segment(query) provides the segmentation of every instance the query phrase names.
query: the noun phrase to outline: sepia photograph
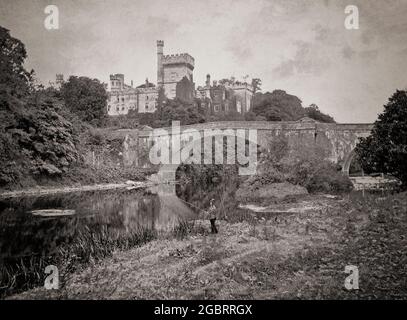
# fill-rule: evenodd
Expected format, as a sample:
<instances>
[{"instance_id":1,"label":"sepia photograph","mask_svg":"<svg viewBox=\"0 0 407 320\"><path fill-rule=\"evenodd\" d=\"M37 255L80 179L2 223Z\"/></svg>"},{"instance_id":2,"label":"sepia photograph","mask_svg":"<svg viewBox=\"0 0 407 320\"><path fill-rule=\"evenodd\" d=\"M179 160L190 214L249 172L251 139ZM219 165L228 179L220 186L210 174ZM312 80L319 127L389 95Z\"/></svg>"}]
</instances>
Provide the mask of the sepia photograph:
<instances>
[{"instance_id":1,"label":"sepia photograph","mask_svg":"<svg viewBox=\"0 0 407 320\"><path fill-rule=\"evenodd\" d=\"M146 301L150 317L173 316L181 318L215 315L255 316L257 300L407 300L407 0L0 0L0 300L119 300Z\"/></svg>"}]
</instances>

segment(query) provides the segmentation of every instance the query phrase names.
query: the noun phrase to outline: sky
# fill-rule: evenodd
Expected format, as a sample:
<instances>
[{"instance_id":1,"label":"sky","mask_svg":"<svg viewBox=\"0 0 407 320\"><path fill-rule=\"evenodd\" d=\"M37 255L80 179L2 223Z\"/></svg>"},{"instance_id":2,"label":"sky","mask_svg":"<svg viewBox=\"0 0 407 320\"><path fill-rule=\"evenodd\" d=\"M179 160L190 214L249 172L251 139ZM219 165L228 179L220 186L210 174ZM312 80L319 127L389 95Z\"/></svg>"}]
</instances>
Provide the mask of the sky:
<instances>
[{"instance_id":1,"label":"sky","mask_svg":"<svg viewBox=\"0 0 407 320\"><path fill-rule=\"evenodd\" d=\"M91 77L107 83L111 73L125 73L125 82L134 81L134 86L144 83L146 78L156 83L156 40L165 40L164 54L189 53L195 58L194 80L197 86L204 85L206 74L210 74L212 80L233 77L240 79L247 75L251 78L261 78L263 92L281 89L300 98L304 107L314 103L318 105L320 110L333 116L338 123L362 123L373 122L395 89L407 89L407 0L197 0L0 0L0 25L10 30L12 36L21 40L26 46L28 56L26 67L35 71L39 81L45 84L54 81L56 73ZM48 4L55 4L59 10L59 30L48 30L43 26L47 14L43 11ZM359 30L349 30L344 27L346 5L356 5L359 12Z\"/></svg>"}]
</instances>

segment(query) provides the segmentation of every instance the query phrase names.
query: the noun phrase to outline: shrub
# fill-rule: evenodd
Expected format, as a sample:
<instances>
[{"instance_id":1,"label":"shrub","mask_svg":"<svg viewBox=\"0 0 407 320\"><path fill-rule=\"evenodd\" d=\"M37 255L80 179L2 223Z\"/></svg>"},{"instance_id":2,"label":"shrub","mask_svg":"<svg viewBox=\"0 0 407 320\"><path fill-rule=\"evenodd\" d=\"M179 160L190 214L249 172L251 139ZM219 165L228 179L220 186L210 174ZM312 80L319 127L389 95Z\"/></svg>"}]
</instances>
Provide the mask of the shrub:
<instances>
[{"instance_id":1,"label":"shrub","mask_svg":"<svg viewBox=\"0 0 407 320\"><path fill-rule=\"evenodd\" d=\"M335 166L329 164L322 168L312 175L307 181L305 186L309 192L332 192L339 193L352 191L353 187L352 183L349 178L335 168Z\"/></svg>"},{"instance_id":2,"label":"shrub","mask_svg":"<svg viewBox=\"0 0 407 320\"><path fill-rule=\"evenodd\" d=\"M317 146L309 146L299 143L298 145L289 147L286 138L280 138L270 143L269 147L262 150L257 174L244 182L247 189L252 192L264 185L286 181L306 188L308 192L349 192L352 188L352 184L348 177L339 172L337 166L328 160L326 160L327 155L321 147Z\"/></svg>"},{"instance_id":3,"label":"shrub","mask_svg":"<svg viewBox=\"0 0 407 320\"><path fill-rule=\"evenodd\" d=\"M0 131L0 150L2 154L0 160L0 186L15 185L21 185L31 175L33 178L59 175L67 170L70 165L79 159L78 152L76 146L78 142L78 137L71 123L59 114L58 106L49 100L37 101L33 99L22 105L16 110L10 113L14 121L9 120L7 129Z\"/></svg>"}]
</instances>

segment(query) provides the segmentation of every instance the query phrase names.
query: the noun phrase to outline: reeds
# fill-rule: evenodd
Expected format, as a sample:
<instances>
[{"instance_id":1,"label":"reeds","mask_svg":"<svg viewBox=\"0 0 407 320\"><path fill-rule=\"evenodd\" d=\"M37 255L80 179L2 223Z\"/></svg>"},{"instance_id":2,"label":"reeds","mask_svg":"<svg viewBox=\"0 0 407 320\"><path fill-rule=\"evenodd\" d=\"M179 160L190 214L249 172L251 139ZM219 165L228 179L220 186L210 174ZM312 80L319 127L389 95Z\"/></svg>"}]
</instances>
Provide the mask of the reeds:
<instances>
[{"instance_id":1,"label":"reeds","mask_svg":"<svg viewBox=\"0 0 407 320\"><path fill-rule=\"evenodd\" d=\"M91 227L85 226L79 230L75 238L71 243L62 245L54 255L45 257L34 255L22 257L18 259L0 261L0 298L27 290L44 284L44 281L47 276L44 271L46 266L52 264L58 267L60 276L60 282L63 287L65 275L66 275L90 263L94 263L104 258L112 256L113 252L117 250L127 250L134 247L142 245L156 238L158 233L153 229L140 226L126 232L103 225Z\"/></svg>"}]
</instances>

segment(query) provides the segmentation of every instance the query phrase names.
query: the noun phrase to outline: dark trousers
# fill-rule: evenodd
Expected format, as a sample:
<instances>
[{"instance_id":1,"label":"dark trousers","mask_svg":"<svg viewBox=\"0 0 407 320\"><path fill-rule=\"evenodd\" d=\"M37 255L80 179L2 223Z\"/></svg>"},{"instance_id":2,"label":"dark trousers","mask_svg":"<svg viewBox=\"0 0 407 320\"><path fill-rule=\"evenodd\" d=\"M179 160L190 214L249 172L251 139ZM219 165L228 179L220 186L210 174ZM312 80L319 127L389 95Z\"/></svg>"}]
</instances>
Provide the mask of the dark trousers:
<instances>
[{"instance_id":1,"label":"dark trousers","mask_svg":"<svg viewBox=\"0 0 407 320\"><path fill-rule=\"evenodd\" d=\"M216 222L216 218L212 218L214 219L210 219L211 227L211 233L218 233L218 231L216 227L215 220Z\"/></svg>"}]
</instances>

